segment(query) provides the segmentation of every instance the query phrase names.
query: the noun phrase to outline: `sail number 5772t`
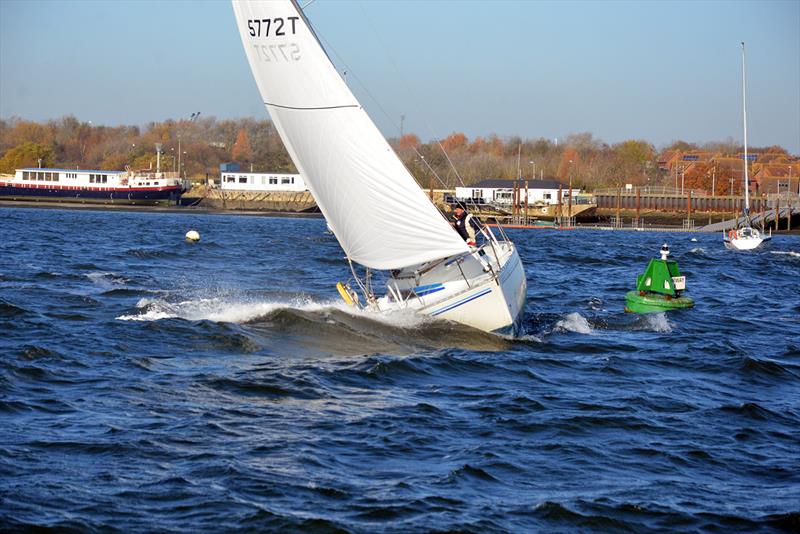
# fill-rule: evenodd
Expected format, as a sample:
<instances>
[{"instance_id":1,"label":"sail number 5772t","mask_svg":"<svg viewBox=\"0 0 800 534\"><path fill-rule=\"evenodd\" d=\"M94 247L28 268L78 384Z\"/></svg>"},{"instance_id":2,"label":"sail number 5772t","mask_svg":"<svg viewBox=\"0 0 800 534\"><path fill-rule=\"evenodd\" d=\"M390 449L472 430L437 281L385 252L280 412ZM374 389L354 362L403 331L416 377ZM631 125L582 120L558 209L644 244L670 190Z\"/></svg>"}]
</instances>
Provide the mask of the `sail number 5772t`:
<instances>
[{"instance_id":1,"label":"sail number 5772t","mask_svg":"<svg viewBox=\"0 0 800 534\"><path fill-rule=\"evenodd\" d=\"M260 19L248 19L247 24L250 36L255 37L286 36L290 32L293 36L296 32L296 23L299 17L294 16L284 18L280 17Z\"/></svg>"}]
</instances>

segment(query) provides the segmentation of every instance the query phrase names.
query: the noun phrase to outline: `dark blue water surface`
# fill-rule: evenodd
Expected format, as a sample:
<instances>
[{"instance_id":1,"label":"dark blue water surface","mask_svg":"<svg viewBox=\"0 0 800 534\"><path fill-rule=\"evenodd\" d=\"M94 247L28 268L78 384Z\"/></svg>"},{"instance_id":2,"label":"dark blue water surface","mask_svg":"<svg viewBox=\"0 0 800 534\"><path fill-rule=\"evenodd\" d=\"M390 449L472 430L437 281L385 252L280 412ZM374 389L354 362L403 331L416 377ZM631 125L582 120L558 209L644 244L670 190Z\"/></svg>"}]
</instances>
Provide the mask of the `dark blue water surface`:
<instances>
[{"instance_id":1,"label":"dark blue water surface","mask_svg":"<svg viewBox=\"0 0 800 534\"><path fill-rule=\"evenodd\" d=\"M762 531L800 529L800 236L776 236L770 248L750 254L723 250L721 235L547 230L511 231L528 271L525 337L514 342L447 323L400 315L381 317L351 313L339 301L333 284L349 276L343 253L321 219L0 208L0 530L37 526L84 531L218 531L239 530L394 532L453 530L477 532ZM670 243L697 307L663 316L624 314L624 295L664 241ZM187 243L182 236L193 227L203 236L199 243Z\"/></svg>"}]
</instances>

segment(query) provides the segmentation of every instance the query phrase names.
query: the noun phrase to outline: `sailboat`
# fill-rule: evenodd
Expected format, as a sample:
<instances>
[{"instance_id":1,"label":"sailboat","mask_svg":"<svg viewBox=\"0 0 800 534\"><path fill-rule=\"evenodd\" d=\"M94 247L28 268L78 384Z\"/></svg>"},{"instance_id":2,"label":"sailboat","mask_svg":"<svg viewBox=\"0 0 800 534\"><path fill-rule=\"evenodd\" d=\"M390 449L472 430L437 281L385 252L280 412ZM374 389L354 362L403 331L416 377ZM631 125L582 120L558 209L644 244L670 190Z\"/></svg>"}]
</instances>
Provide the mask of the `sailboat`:
<instances>
[{"instance_id":1,"label":"sailboat","mask_svg":"<svg viewBox=\"0 0 800 534\"><path fill-rule=\"evenodd\" d=\"M745 53L745 45L743 41L741 44L742 52L742 88L744 144L744 182L745 202L743 212L745 220L744 227L729 231L726 235L723 230L723 241L726 248L737 250L753 250L761 246L763 242L768 241L771 237L771 233L767 236L763 235L758 229L752 227L749 212L749 185L748 168L747 135L746 94Z\"/></svg>"},{"instance_id":2,"label":"sailboat","mask_svg":"<svg viewBox=\"0 0 800 534\"><path fill-rule=\"evenodd\" d=\"M375 312L406 310L459 323L485 331L514 336L519 333L526 293L526 275L516 247L500 228L497 236L488 227L480 230L480 240L473 247L467 244L423 192L338 73L296 0L234 2L233 8L245 52L266 108L283 142L345 254L353 278L336 286L346 303ZM385 278L385 295L376 296L376 270Z\"/></svg>"}]
</instances>

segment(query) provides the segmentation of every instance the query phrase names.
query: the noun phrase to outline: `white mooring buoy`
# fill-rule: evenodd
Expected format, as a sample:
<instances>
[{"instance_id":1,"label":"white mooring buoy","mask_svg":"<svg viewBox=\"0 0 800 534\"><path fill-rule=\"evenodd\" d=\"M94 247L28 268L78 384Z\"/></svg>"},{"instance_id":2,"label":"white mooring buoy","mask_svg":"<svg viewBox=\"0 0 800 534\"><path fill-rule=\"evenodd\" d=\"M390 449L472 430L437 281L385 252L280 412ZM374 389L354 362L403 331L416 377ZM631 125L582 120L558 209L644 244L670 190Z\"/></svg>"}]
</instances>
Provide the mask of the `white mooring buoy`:
<instances>
[{"instance_id":1,"label":"white mooring buoy","mask_svg":"<svg viewBox=\"0 0 800 534\"><path fill-rule=\"evenodd\" d=\"M198 241L200 240L200 236L198 232L194 230L191 230L187 232L185 237L187 241Z\"/></svg>"}]
</instances>

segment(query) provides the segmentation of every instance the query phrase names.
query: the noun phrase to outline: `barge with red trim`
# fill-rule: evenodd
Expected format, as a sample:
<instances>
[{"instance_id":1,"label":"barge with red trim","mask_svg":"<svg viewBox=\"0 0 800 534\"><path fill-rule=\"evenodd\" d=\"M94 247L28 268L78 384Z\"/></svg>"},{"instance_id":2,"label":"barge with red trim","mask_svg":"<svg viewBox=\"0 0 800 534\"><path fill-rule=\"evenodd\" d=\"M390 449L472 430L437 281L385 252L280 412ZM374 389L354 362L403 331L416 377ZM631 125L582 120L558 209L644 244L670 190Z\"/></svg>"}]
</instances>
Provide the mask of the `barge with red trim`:
<instances>
[{"instance_id":1,"label":"barge with red trim","mask_svg":"<svg viewBox=\"0 0 800 534\"><path fill-rule=\"evenodd\" d=\"M8 179L0 178L0 199L11 200L31 200L83 202L89 203L142 204L177 203L187 188L186 182L180 179L176 173L157 172L153 173L133 173L126 171L116 171L38 168L16 169L15 177Z\"/></svg>"}]
</instances>

